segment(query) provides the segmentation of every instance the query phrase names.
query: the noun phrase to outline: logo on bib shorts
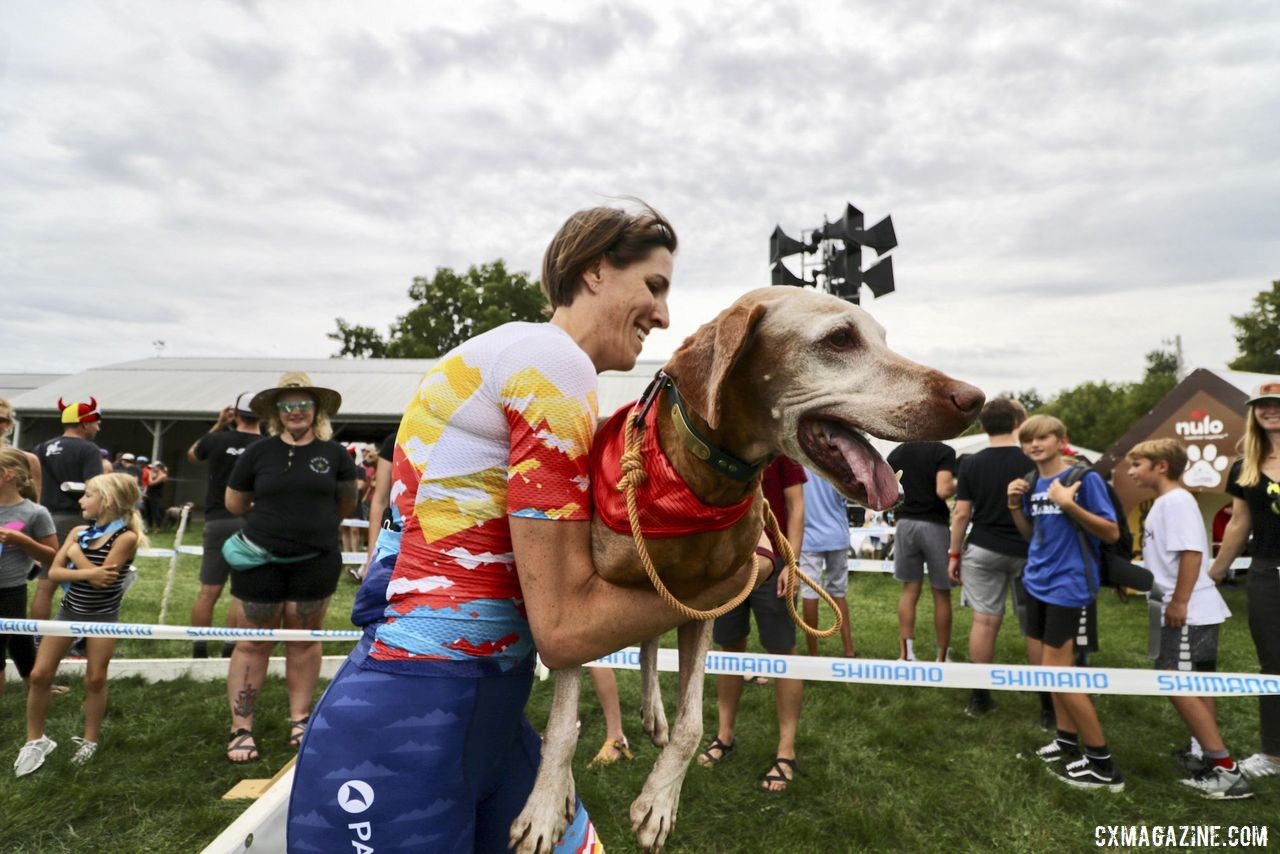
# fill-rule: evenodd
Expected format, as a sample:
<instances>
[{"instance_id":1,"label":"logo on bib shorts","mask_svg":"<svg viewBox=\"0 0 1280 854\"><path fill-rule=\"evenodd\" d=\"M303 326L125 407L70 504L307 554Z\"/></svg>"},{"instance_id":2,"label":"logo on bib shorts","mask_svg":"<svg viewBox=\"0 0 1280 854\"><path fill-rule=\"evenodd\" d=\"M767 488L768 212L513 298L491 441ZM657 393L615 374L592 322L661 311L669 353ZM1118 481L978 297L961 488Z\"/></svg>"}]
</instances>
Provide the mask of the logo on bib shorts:
<instances>
[{"instance_id":1,"label":"logo on bib shorts","mask_svg":"<svg viewBox=\"0 0 1280 854\"><path fill-rule=\"evenodd\" d=\"M312 471L318 474L327 474L330 470L331 466L328 460L323 457L314 457L309 461L309 466Z\"/></svg>"},{"instance_id":2,"label":"logo on bib shorts","mask_svg":"<svg viewBox=\"0 0 1280 854\"><path fill-rule=\"evenodd\" d=\"M352 814L359 814L365 812L372 804L375 798L373 787L361 780L349 780L341 785L338 791L337 798L338 805L346 812Z\"/></svg>"}]
</instances>

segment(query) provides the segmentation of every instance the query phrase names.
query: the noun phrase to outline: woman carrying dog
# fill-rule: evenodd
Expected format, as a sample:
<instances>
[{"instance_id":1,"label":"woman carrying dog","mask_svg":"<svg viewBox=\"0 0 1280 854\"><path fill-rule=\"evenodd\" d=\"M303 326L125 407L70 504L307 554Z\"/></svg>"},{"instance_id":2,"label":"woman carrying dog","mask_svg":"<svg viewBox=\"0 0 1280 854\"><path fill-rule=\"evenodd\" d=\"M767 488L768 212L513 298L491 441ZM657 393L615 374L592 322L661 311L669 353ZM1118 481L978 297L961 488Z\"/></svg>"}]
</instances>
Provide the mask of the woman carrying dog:
<instances>
[{"instance_id":1,"label":"woman carrying dog","mask_svg":"<svg viewBox=\"0 0 1280 854\"><path fill-rule=\"evenodd\" d=\"M545 252L541 285L553 311L549 323L513 322L476 336L445 355L423 380L401 423L394 455L392 497L404 517L399 551L372 562L352 614L365 633L318 705L296 767L288 830L291 851L327 847L337 827L384 846L453 851L506 851L509 829L534 785L540 741L522 713L531 688L535 649L552 669L576 665L669 630L683 621L652 589L614 587L596 575L591 562L589 452L596 421L597 373L632 368L651 329L668 327L667 299L677 235L663 217L645 204L636 213L603 206L575 213L562 226ZM594 833L580 804L560 844L570 850L592 850ZM742 588L747 569L689 603L698 608L715 606Z\"/></svg>"},{"instance_id":2,"label":"woman carrying dog","mask_svg":"<svg viewBox=\"0 0 1280 854\"><path fill-rule=\"evenodd\" d=\"M249 406L268 425L271 437L247 446L229 476L225 499L226 509L247 519L243 529L223 543L223 555L230 566L231 594L241 604L246 625L259 628L320 629L342 568L338 526L356 504L355 466L344 446L331 440L330 418L340 408L341 396L334 390L315 386L304 372L285 373L277 387L256 394ZM232 722L226 757L237 764L258 759L259 753L253 730L257 703L274 641L239 641L229 663L228 692ZM321 643L317 641L285 643L286 675L289 703L289 742L297 747L306 729L321 663Z\"/></svg>"},{"instance_id":3,"label":"woman carrying dog","mask_svg":"<svg viewBox=\"0 0 1280 854\"><path fill-rule=\"evenodd\" d=\"M1223 581L1232 562L1242 554L1252 535L1251 560L1248 575L1248 619L1262 674L1280 674L1280 501L1280 383L1266 383L1247 402L1245 434L1239 445L1240 455L1229 472L1226 492L1232 496L1232 515L1224 533L1222 545L1208 572L1215 582ZM1253 779L1280 775L1280 695L1259 696L1261 740L1261 751L1238 762L1242 774Z\"/></svg>"}]
</instances>

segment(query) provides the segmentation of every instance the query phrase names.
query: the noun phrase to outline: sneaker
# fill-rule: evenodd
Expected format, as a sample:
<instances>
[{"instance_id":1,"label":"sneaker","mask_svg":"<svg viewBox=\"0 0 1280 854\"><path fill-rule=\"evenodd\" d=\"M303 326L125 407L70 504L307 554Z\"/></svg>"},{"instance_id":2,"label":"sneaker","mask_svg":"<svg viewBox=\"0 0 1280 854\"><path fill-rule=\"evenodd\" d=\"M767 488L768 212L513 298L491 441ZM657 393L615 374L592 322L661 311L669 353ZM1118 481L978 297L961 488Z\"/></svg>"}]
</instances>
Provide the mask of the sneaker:
<instances>
[{"instance_id":1,"label":"sneaker","mask_svg":"<svg viewBox=\"0 0 1280 854\"><path fill-rule=\"evenodd\" d=\"M980 693L974 690L971 694L964 711L970 717L977 718L982 717L994 711L998 706L997 701L988 693Z\"/></svg>"},{"instance_id":2,"label":"sneaker","mask_svg":"<svg viewBox=\"0 0 1280 854\"><path fill-rule=\"evenodd\" d=\"M71 759L72 764L82 766L88 762L94 755L98 747L98 742L89 741L81 737L72 737L72 741L79 745L78 749Z\"/></svg>"},{"instance_id":3,"label":"sneaker","mask_svg":"<svg viewBox=\"0 0 1280 854\"><path fill-rule=\"evenodd\" d=\"M57 747L57 743L45 736L42 736L38 739L29 741L22 747L14 764L15 776L20 777L30 774L42 766L47 756Z\"/></svg>"},{"instance_id":4,"label":"sneaker","mask_svg":"<svg viewBox=\"0 0 1280 854\"><path fill-rule=\"evenodd\" d=\"M1034 755L1046 763L1054 763L1069 757L1079 757L1078 750L1073 750L1065 749L1055 738L1053 741L1036 750Z\"/></svg>"},{"instance_id":5,"label":"sneaker","mask_svg":"<svg viewBox=\"0 0 1280 854\"><path fill-rule=\"evenodd\" d=\"M1259 752L1254 754L1239 762L1238 767L1244 776L1251 779L1280 775L1280 763L1270 758L1267 754Z\"/></svg>"},{"instance_id":6,"label":"sneaker","mask_svg":"<svg viewBox=\"0 0 1280 854\"><path fill-rule=\"evenodd\" d=\"M1233 771L1215 765L1207 768L1190 778L1179 780L1182 784L1197 790L1202 797L1208 799L1242 799L1252 797L1254 793L1238 766Z\"/></svg>"},{"instance_id":7,"label":"sneaker","mask_svg":"<svg viewBox=\"0 0 1280 854\"><path fill-rule=\"evenodd\" d=\"M1098 764L1086 756L1053 769L1061 781L1076 788L1089 789L1105 789L1112 792L1121 792L1124 788L1123 778L1114 766L1108 771L1102 770Z\"/></svg>"},{"instance_id":8,"label":"sneaker","mask_svg":"<svg viewBox=\"0 0 1280 854\"><path fill-rule=\"evenodd\" d=\"M1172 755L1174 760L1185 773L1194 776L1207 770L1209 766L1206 763L1202 755L1197 755L1190 750L1185 748L1173 751Z\"/></svg>"}]
</instances>

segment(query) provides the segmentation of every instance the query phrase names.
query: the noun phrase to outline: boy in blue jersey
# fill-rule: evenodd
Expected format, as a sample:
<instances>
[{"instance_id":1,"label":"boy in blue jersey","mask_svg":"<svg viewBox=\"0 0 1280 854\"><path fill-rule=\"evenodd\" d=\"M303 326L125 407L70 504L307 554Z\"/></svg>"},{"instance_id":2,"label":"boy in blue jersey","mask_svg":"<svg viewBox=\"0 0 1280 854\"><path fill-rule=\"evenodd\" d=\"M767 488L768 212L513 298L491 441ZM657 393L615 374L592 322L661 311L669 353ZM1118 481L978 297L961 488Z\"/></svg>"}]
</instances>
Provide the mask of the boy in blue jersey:
<instances>
[{"instance_id":1,"label":"boy in blue jersey","mask_svg":"<svg viewBox=\"0 0 1280 854\"><path fill-rule=\"evenodd\" d=\"M1036 464L1038 477L1034 487L1023 477L1008 485L1008 506L1017 529L1030 544L1023 578L1027 596L1027 637L1043 642L1042 666L1071 667L1074 663L1075 639L1080 610L1095 598L1100 580L1097 572L1101 542L1112 543L1120 538L1115 513L1101 476L1091 471L1069 487L1061 481L1070 467L1061 455L1068 435L1064 423L1049 415L1035 415L1022 424L1017 435L1025 453ZM1058 732L1055 741L1039 749L1036 756L1053 765L1061 781L1080 788L1122 791L1125 783L1113 763L1096 711L1088 695L1075 693L1054 693L1053 700ZM1084 547L1092 553L1086 561L1078 531L1084 534ZM1061 761L1077 756L1082 747L1084 755L1071 761Z\"/></svg>"}]
</instances>

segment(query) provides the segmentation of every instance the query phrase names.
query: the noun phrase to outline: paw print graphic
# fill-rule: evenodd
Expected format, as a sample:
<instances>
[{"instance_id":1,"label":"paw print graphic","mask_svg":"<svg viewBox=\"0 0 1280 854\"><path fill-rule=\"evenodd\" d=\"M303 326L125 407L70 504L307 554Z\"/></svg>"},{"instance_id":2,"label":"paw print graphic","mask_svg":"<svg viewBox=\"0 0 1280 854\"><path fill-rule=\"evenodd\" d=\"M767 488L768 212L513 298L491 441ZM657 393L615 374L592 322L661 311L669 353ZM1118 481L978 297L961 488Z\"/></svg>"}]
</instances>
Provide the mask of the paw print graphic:
<instances>
[{"instance_id":1,"label":"paw print graphic","mask_svg":"<svg viewBox=\"0 0 1280 854\"><path fill-rule=\"evenodd\" d=\"M1202 450L1200 445L1188 444L1187 453L1189 465L1181 480L1189 487L1217 487L1222 481L1222 473L1228 466L1228 457L1219 455L1216 445L1212 444L1205 445Z\"/></svg>"}]
</instances>

